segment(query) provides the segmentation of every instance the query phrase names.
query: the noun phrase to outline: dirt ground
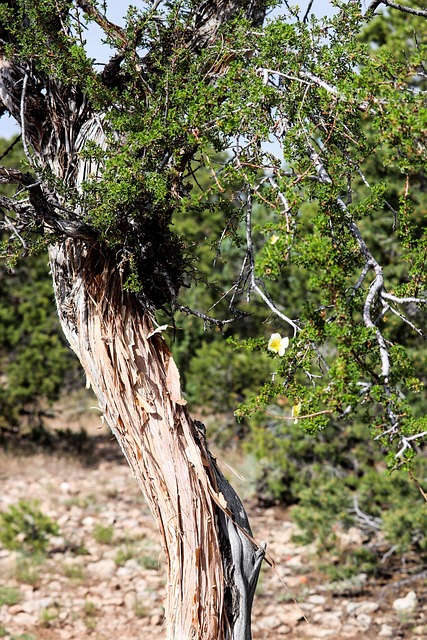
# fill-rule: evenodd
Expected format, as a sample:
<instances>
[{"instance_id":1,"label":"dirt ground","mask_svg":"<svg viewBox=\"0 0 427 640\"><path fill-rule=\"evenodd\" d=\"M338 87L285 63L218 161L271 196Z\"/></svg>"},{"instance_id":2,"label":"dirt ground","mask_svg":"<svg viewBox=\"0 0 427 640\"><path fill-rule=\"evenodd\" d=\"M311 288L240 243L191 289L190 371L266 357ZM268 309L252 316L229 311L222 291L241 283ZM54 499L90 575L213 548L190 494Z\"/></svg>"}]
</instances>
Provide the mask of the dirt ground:
<instances>
[{"instance_id":1,"label":"dirt ground","mask_svg":"<svg viewBox=\"0 0 427 640\"><path fill-rule=\"evenodd\" d=\"M37 501L39 508L58 524L59 533L49 540L48 553L46 557L24 556L18 551L10 551L0 546L0 636L9 640L105 640L113 638L124 640L160 640L164 639L162 602L164 595L165 575L160 543L154 523L136 484L116 444L106 432L98 429L99 421L94 417L89 439L73 443L74 452L34 453L25 456L16 452L0 452L0 512L21 500ZM292 540L297 528L285 510L278 508L260 509L253 500L249 500L248 511L256 539L267 541L269 551L276 561L276 569L264 566L257 590L253 613L253 640L305 639L384 638L415 640L427 639L427 574L419 566L414 574L397 574L381 581L374 581L362 573L346 582L330 583L317 571L314 546L300 547ZM402 608L397 610L396 600L404 598Z\"/></svg>"}]
</instances>

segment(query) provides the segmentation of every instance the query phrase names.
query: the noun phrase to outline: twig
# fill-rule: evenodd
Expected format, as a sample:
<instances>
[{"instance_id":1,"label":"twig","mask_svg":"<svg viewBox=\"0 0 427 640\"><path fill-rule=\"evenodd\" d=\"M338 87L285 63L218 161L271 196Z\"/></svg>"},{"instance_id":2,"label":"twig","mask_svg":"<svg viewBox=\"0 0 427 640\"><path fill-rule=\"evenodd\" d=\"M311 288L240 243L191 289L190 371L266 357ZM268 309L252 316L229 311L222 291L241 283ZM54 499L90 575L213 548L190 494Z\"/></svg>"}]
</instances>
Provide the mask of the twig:
<instances>
[{"instance_id":1,"label":"twig","mask_svg":"<svg viewBox=\"0 0 427 640\"><path fill-rule=\"evenodd\" d=\"M122 28L108 20L105 16L103 16L90 0L77 0L77 4L87 16L93 19L103 30L107 34L111 37L115 37L121 44L125 48L128 44L128 39L126 33Z\"/></svg>"},{"instance_id":2,"label":"twig","mask_svg":"<svg viewBox=\"0 0 427 640\"><path fill-rule=\"evenodd\" d=\"M412 448L412 441L426 436L427 435L427 431L425 431L411 436L410 437L402 436L400 441L402 444L402 446L398 453L394 456L397 458L401 458L406 450L409 448Z\"/></svg>"},{"instance_id":3,"label":"twig","mask_svg":"<svg viewBox=\"0 0 427 640\"><path fill-rule=\"evenodd\" d=\"M201 312L194 310L187 306L178 304L174 304L174 310L180 311L189 315L193 315L200 318L204 320L205 325L210 326L216 326L220 328L224 326L235 322L240 319L249 315L248 313L244 312L237 312L235 317L224 320L220 320L207 315Z\"/></svg>"},{"instance_id":4,"label":"twig","mask_svg":"<svg viewBox=\"0 0 427 640\"><path fill-rule=\"evenodd\" d=\"M404 585L409 584L417 580L427 578L427 570L424 570L414 575L390 584L382 588L379 595L379 599L381 600L384 598L387 591L397 589Z\"/></svg>"},{"instance_id":5,"label":"twig","mask_svg":"<svg viewBox=\"0 0 427 640\"><path fill-rule=\"evenodd\" d=\"M384 291L383 293L382 291L382 297L400 304L418 303L423 304L427 304L427 298L405 297L399 297Z\"/></svg>"},{"instance_id":6,"label":"twig","mask_svg":"<svg viewBox=\"0 0 427 640\"><path fill-rule=\"evenodd\" d=\"M411 14L422 17L427 17L427 10L413 8L408 6L399 4L394 2L390 0L374 0L368 7L365 15L370 15L374 13L379 6L381 4L394 9L398 10L402 12Z\"/></svg>"},{"instance_id":7,"label":"twig","mask_svg":"<svg viewBox=\"0 0 427 640\"><path fill-rule=\"evenodd\" d=\"M353 509L355 513L358 517L360 521L368 526L368 527L378 531L381 529L381 518L372 517L364 512L360 509L357 496L354 496L353 501Z\"/></svg>"},{"instance_id":8,"label":"twig","mask_svg":"<svg viewBox=\"0 0 427 640\"><path fill-rule=\"evenodd\" d=\"M296 323L280 311L277 308L266 293L264 293L257 282L255 276L255 265L253 244L252 235L252 195L250 189L247 189L246 216L246 232L247 258L249 265L250 280L249 284L250 290L254 290L277 316L292 326L294 330L294 334L295 336L300 329L296 324Z\"/></svg>"},{"instance_id":9,"label":"twig","mask_svg":"<svg viewBox=\"0 0 427 640\"><path fill-rule=\"evenodd\" d=\"M19 134L13 141L0 156L0 161L11 151L16 144L21 138L21 134Z\"/></svg>"},{"instance_id":10,"label":"twig","mask_svg":"<svg viewBox=\"0 0 427 640\"><path fill-rule=\"evenodd\" d=\"M2 223L3 228L10 228L15 236L18 238L22 245L23 246L24 254L26 254L28 250L27 244L16 228L16 227L8 217L5 213L4 216L5 223Z\"/></svg>"},{"instance_id":11,"label":"twig","mask_svg":"<svg viewBox=\"0 0 427 640\"><path fill-rule=\"evenodd\" d=\"M405 316L392 306L391 305L387 305L387 309L388 309L397 316L405 323L409 326L417 333L422 337L426 336L425 335L424 332L420 329ZM382 293L380 297L384 297Z\"/></svg>"},{"instance_id":12,"label":"twig","mask_svg":"<svg viewBox=\"0 0 427 640\"><path fill-rule=\"evenodd\" d=\"M409 475L410 477L415 483L425 501L427 502L427 495L426 493L421 486L420 482L419 481L413 474L413 472L411 468L409 471Z\"/></svg>"},{"instance_id":13,"label":"twig","mask_svg":"<svg viewBox=\"0 0 427 640\"><path fill-rule=\"evenodd\" d=\"M305 14L303 18L303 23L306 23L308 19L309 15L311 11L314 0L310 0L310 1L307 7Z\"/></svg>"},{"instance_id":14,"label":"twig","mask_svg":"<svg viewBox=\"0 0 427 640\"><path fill-rule=\"evenodd\" d=\"M265 415L276 418L280 420L288 420L292 421L311 418L316 417L320 415L333 414L333 410L321 410L323 411L316 412L309 414L294 416L286 416L280 415L265 411Z\"/></svg>"}]
</instances>

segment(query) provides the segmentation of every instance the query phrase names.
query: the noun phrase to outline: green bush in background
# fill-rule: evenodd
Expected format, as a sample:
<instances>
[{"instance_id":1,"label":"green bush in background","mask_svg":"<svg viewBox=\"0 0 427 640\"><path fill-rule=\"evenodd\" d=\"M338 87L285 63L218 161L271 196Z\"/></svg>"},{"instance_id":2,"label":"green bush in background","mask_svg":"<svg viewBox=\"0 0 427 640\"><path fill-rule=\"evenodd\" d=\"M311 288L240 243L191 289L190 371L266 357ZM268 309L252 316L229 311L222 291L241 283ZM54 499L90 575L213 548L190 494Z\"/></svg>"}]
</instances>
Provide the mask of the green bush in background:
<instances>
[{"instance_id":1,"label":"green bush in background","mask_svg":"<svg viewBox=\"0 0 427 640\"><path fill-rule=\"evenodd\" d=\"M40 426L43 414L50 403L58 398L65 386L75 379L77 368L77 361L63 338L55 308L46 247L40 253L31 255L7 270L2 261L0 269L0 433L4 430L18 430L25 422L31 426ZM12 150L1 162L8 166L17 166L24 158L21 144L16 144ZM0 155L8 148L10 141L0 140ZM1 186L1 193L6 195L11 191L11 186Z\"/></svg>"},{"instance_id":2,"label":"green bush in background","mask_svg":"<svg viewBox=\"0 0 427 640\"><path fill-rule=\"evenodd\" d=\"M5 511L0 513L0 543L7 549L21 551L28 554L39 553L46 553L49 542L49 537L58 535L59 531L58 525L47 515L42 512L35 503L23 500L20 500L16 505L12 505Z\"/></svg>"}]
</instances>

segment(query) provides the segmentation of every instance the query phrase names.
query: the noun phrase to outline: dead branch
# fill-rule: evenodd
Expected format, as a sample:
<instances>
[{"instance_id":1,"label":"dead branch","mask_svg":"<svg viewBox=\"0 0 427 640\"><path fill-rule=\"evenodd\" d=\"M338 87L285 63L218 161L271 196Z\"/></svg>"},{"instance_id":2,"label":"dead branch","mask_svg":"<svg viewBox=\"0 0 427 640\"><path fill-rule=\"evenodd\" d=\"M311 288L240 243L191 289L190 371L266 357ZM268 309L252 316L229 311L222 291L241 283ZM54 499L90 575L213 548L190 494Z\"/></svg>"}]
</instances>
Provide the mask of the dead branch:
<instances>
[{"instance_id":1,"label":"dead branch","mask_svg":"<svg viewBox=\"0 0 427 640\"><path fill-rule=\"evenodd\" d=\"M390 0L374 0L368 7L365 15L370 16L374 14L378 7L382 4L393 9L406 13L422 17L427 17L427 10L414 8L394 2Z\"/></svg>"}]
</instances>

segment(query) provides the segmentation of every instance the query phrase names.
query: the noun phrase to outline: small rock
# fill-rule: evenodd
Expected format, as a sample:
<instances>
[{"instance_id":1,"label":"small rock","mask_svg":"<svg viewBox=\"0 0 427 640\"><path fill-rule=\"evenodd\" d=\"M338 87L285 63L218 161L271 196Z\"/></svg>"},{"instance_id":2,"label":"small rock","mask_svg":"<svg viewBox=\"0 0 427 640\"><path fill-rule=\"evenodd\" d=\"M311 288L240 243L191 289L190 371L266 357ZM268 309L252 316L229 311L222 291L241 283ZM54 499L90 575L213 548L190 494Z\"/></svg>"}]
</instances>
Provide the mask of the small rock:
<instances>
[{"instance_id":1,"label":"small rock","mask_svg":"<svg viewBox=\"0 0 427 640\"><path fill-rule=\"evenodd\" d=\"M313 629L309 627L306 627L304 631L305 634L310 634L309 639L312 640L317 640L321 638L327 638L325 637L335 636L336 638L337 630L338 629L320 628L315 630L315 634L313 637Z\"/></svg>"},{"instance_id":2,"label":"small rock","mask_svg":"<svg viewBox=\"0 0 427 640\"><path fill-rule=\"evenodd\" d=\"M94 524L95 520L93 517L89 516L86 516L82 521L82 525L87 527L91 527Z\"/></svg>"},{"instance_id":3,"label":"small rock","mask_svg":"<svg viewBox=\"0 0 427 640\"><path fill-rule=\"evenodd\" d=\"M43 597L45 598L40 598L29 601L24 602L21 606L21 610L27 613L34 613L40 611L49 607L54 603L51 597Z\"/></svg>"},{"instance_id":4,"label":"small rock","mask_svg":"<svg viewBox=\"0 0 427 640\"><path fill-rule=\"evenodd\" d=\"M56 549L64 549L66 545L66 543L65 539L61 536L51 536L49 541L51 546L55 548Z\"/></svg>"},{"instance_id":5,"label":"small rock","mask_svg":"<svg viewBox=\"0 0 427 640\"><path fill-rule=\"evenodd\" d=\"M379 605L377 602L367 601L360 602L349 602L346 607L347 614L357 616L361 614L367 614L375 612L379 609Z\"/></svg>"},{"instance_id":6,"label":"small rock","mask_svg":"<svg viewBox=\"0 0 427 640\"><path fill-rule=\"evenodd\" d=\"M372 620L371 616L365 613L360 613L362 614L357 615L356 619L358 624L359 625L365 630L369 629L370 625L371 627Z\"/></svg>"},{"instance_id":7,"label":"small rock","mask_svg":"<svg viewBox=\"0 0 427 640\"><path fill-rule=\"evenodd\" d=\"M312 594L314 595L310 595L307 599L307 602L314 604L320 605L324 605L326 602L326 597L316 594Z\"/></svg>"},{"instance_id":8,"label":"small rock","mask_svg":"<svg viewBox=\"0 0 427 640\"><path fill-rule=\"evenodd\" d=\"M112 596L114 597L105 598L103 601L103 605L107 605L117 607L121 606L124 604L124 600L122 596Z\"/></svg>"},{"instance_id":9,"label":"small rock","mask_svg":"<svg viewBox=\"0 0 427 640\"><path fill-rule=\"evenodd\" d=\"M391 626L383 623L378 633L378 637L389 637L393 636L394 632L392 627Z\"/></svg>"},{"instance_id":10,"label":"small rock","mask_svg":"<svg viewBox=\"0 0 427 640\"><path fill-rule=\"evenodd\" d=\"M20 612L15 615L13 621L15 625L19 628L33 627L38 621L37 617L29 613L24 612Z\"/></svg>"},{"instance_id":11,"label":"small rock","mask_svg":"<svg viewBox=\"0 0 427 640\"><path fill-rule=\"evenodd\" d=\"M396 599L393 603L393 608L398 612L409 612L415 610L418 603L417 596L415 591L410 591L405 597Z\"/></svg>"},{"instance_id":12,"label":"small rock","mask_svg":"<svg viewBox=\"0 0 427 640\"><path fill-rule=\"evenodd\" d=\"M115 562L111 559L106 559L104 560L100 560L96 562L92 562L87 564L87 571L93 575L99 578L107 578L111 577L115 574L116 570L116 566Z\"/></svg>"},{"instance_id":13,"label":"small rock","mask_svg":"<svg viewBox=\"0 0 427 640\"><path fill-rule=\"evenodd\" d=\"M281 625L281 623L280 619L276 616L270 616L263 618L258 621L258 628L263 631L268 631L273 630L277 628Z\"/></svg>"},{"instance_id":14,"label":"small rock","mask_svg":"<svg viewBox=\"0 0 427 640\"><path fill-rule=\"evenodd\" d=\"M304 617L303 613L300 608L295 605L283 605L278 612L278 617L281 623L292 628L296 627L298 624Z\"/></svg>"},{"instance_id":15,"label":"small rock","mask_svg":"<svg viewBox=\"0 0 427 640\"><path fill-rule=\"evenodd\" d=\"M150 625L153 626L158 626L162 624L163 620L163 616L159 615L161 614L157 614L150 617Z\"/></svg>"},{"instance_id":16,"label":"small rock","mask_svg":"<svg viewBox=\"0 0 427 640\"><path fill-rule=\"evenodd\" d=\"M360 602L357 610L357 614L367 614L372 613L378 610L380 605L376 602L368 601L362 601L364 602Z\"/></svg>"},{"instance_id":17,"label":"small rock","mask_svg":"<svg viewBox=\"0 0 427 640\"><path fill-rule=\"evenodd\" d=\"M128 609L132 609L135 604L136 600L137 600L135 591L131 591L127 593L126 593L124 597L124 604Z\"/></svg>"},{"instance_id":18,"label":"small rock","mask_svg":"<svg viewBox=\"0 0 427 640\"><path fill-rule=\"evenodd\" d=\"M291 632L292 630L289 626L282 624L276 629L276 633L281 635L285 635Z\"/></svg>"},{"instance_id":19,"label":"small rock","mask_svg":"<svg viewBox=\"0 0 427 640\"><path fill-rule=\"evenodd\" d=\"M56 629L56 631L57 637L62 639L63 640L71 640L75 638L74 631L73 629L66 628L64 629Z\"/></svg>"},{"instance_id":20,"label":"small rock","mask_svg":"<svg viewBox=\"0 0 427 640\"><path fill-rule=\"evenodd\" d=\"M314 623L324 625L324 626L333 628L337 631L341 628L342 624L339 618L341 617L342 613L340 610L336 611L317 613L311 617L310 621Z\"/></svg>"},{"instance_id":21,"label":"small rock","mask_svg":"<svg viewBox=\"0 0 427 640\"><path fill-rule=\"evenodd\" d=\"M9 606L8 610L9 614L13 616L23 611L22 606L21 604L16 604Z\"/></svg>"},{"instance_id":22,"label":"small rock","mask_svg":"<svg viewBox=\"0 0 427 640\"><path fill-rule=\"evenodd\" d=\"M427 637L427 625L417 625L412 630L415 635L420 635L426 637Z\"/></svg>"}]
</instances>

